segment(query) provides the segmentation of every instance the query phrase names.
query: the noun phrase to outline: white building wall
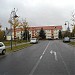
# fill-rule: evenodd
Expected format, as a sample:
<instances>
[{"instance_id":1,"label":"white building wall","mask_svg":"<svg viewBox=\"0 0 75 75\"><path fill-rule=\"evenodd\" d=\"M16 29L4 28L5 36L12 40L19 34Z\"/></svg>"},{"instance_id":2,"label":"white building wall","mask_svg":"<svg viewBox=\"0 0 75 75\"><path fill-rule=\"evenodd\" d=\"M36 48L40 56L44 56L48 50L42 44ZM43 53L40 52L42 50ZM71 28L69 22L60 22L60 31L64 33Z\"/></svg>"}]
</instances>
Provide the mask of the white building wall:
<instances>
[{"instance_id":1,"label":"white building wall","mask_svg":"<svg viewBox=\"0 0 75 75\"><path fill-rule=\"evenodd\" d=\"M29 31L29 33L32 39L32 31Z\"/></svg>"},{"instance_id":2,"label":"white building wall","mask_svg":"<svg viewBox=\"0 0 75 75\"><path fill-rule=\"evenodd\" d=\"M11 40L11 36L6 36L6 40Z\"/></svg>"},{"instance_id":3,"label":"white building wall","mask_svg":"<svg viewBox=\"0 0 75 75\"><path fill-rule=\"evenodd\" d=\"M58 36L59 30L54 30L54 39L58 39Z\"/></svg>"},{"instance_id":4,"label":"white building wall","mask_svg":"<svg viewBox=\"0 0 75 75\"><path fill-rule=\"evenodd\" d=\"M51 30L45 30L46 35L46 39L50 39L51 37Z\"/></svg>"},{"instance_id":5,"label":"white building wall","mask_svg":"<svg viewBox=\"0 0 75 75\"><path fill-rule=\"evenodd\" d=\"M46 34L46 39L50 39L52 35L51 30L44 30ZM53 33L54 39L58 38L59 32L59 30L54 30ZM21 39L21 31L17 32L16 33L16 37L20 39ZM34 30L35 36L38 36L40 31L41 30L36 30L35 32ZM7 40L11 40L11 36L7 36ZM14 41L14 32L12 32L12 38ZM29 31L29 33L31 36L32 39L32 31ZM23 33L23 32L22 31L22 33Z\"/></svg>"},{"instance_id":6,"label":"white building wall","mask_svg":"<svg viewBox=\"0 0 75 75\"><path fill-rule=\"evenodd\" d=\"M37 38L39 35L40 30L37 30L36 33Z\"/></svg>"},{"instance_id":7,"label":"white building wall","mask_svg":"<svg viewBox=\"0 0 75 75\"><path fill-rule=\"evenodd\" d=\"M17 32L16 34L16 38L21 39L21 32Z\"/></svg>"},{"instance_id":8,"label":"white building wall","mask_svg":"<svg viewBox=\"0 0 75 75\"><path fill-rule=\"evenodd\" d=\"M21 31L17 32L16 33L16 38L21 39ZM12 32L12 38L14 41L14 32Z\"/></svg>"}]
</instances>

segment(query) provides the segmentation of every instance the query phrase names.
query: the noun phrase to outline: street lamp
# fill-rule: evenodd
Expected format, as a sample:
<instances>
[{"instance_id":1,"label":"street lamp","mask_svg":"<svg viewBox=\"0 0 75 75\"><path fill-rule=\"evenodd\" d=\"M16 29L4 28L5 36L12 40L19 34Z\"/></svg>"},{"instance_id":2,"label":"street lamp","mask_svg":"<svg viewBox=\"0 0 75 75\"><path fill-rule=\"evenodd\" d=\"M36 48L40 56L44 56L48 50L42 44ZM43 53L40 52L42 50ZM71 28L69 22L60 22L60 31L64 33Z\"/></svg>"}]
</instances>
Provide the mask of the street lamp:
<instances>
[{"instance_id":1,"label":"street lamp","mask_svg":"<svg viewBox=\"0 0 75 75\"><path fill-rule=\"evenodd\" d=\"M9 22L10 24L11 35L10 33L11 37L11 51L12 49L12 24L13 26L12 20L12 16L11 18L12 13L11 11Z\"/></svg>"},{"instance_id":2,"label":"street lamp","mask_svg":"<svg viewBox=\"0 0 75 75\"><path fill-rule=\"evenodd\" d=\"M70 32L69 23L68 21L65 21L65 25L67 25L68 22L68 26L67 31Z\"/></svg>"},{"instance_id":3,"label":"street lamp","mask_svg":"<svg viewBox=\"0 0 75 75\"><path fill-rule=\"evenodd\" d=\"M15 7L13 11L11 11L9 22L10 23L11 35L11 51L12 49L12 25L14 25L13 21L16 20L14 19L18 17L16 14ZM16 36L15 27L15 25L14 27L14 40Z\"/></svg>"},{"instance_id":4,"label":"street lamp","mask_svg":"<svg viewBox=\"0 0 75 75\"><path fill-rule=\"evenodd\" d=\"M15 7L13 11L12 12L12 16L14 22L15 20L18 16L16 14ZM13 22L14 28L14 41L16 38L16 27Z\"/></svg>"}]
</instances>

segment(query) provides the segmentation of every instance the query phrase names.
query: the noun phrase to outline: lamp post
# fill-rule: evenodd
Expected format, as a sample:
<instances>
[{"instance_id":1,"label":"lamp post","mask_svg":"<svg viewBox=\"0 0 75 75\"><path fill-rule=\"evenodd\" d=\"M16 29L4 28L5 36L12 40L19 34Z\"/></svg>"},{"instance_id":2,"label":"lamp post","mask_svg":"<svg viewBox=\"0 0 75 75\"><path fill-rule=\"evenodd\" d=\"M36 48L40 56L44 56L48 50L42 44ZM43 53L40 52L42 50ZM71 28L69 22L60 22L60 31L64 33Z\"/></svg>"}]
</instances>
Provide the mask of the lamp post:
<instances>
[{"instance_id":1,"label":"lamp post","mask_svg":"<svg viewBox=\"0 0 75 75\"><path fill-rule=\"evenodd\" d=\"M18 16L16 14L15 7L14 10L12 12L13 21L15 21L15 20ZM14 41L16 38L16 27L14 23Z\"/></svg>"},{"instance_id":2,"label":"lamp post","mask_svg":"<svg viewBox=\"0 0 75 75\"><path fill-rule=\"evenodd\" d=\"M15 30L15 26L13 22L15 19L15 18L19 17L16 15L15 7L13 11L11 11L9 22L10 23L11 35L11 51L12 49L12 25L14 25L14 39L15 41L16 34Z\"/></svg>"},{"instance_id":3,"label":"lamp post","mask_svg":"<svg viewBox=\"0 0 75 75\"><path fill-rule=\"evenodd\" d=\"M65 21L65 26L68 25L67 30L69 32L70 32L69 23L68 21ZM68 24L67 25L67 23L68 23Z\"/></svg>"},{"instance_id":4,"label":"lamp post","mask_svg":"<svg viewBox=\"0 0 75 75\"><path fill-rule=\"evenodd\" d=\"M11 51L12 49L12 24L13 26L12 21L12 16L11 18L12 13L11 11L9 22L10 24L11 35L10 33L11 37Z\"/></svg>"}]
</instances>

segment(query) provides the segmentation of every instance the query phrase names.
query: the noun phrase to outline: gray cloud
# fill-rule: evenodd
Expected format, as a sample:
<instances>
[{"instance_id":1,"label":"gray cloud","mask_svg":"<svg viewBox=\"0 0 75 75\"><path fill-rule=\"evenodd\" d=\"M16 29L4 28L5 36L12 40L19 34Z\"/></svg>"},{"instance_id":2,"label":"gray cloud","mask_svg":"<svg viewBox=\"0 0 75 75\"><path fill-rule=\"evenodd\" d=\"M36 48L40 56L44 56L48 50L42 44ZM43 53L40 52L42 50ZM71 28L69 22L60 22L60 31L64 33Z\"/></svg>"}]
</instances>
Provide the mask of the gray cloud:
<instances>
[{"instance_id":1,"label":"gray cloud","mask_svg":"<svg viewBox=\"0 0 75 75\"><path fill-rule=\"evenodd\" d=\"M43 25L63 25L66 20L70 20L71 18L71 13L74 9L73 1L69 0L71 1L65 0L60 0L62 1L58 0L54 1L56 0L0 0L0 23L1 23L3 27L10 27L9 23L8 22L10 15L10 13L13 9L14 8L18 9L17 14L19 17L20 15L20 19L25 18L27 18L27 21L30 23L28 24L32 26ZM60 2L57 2L58 1Z\"/></svg>"}]
</instances>

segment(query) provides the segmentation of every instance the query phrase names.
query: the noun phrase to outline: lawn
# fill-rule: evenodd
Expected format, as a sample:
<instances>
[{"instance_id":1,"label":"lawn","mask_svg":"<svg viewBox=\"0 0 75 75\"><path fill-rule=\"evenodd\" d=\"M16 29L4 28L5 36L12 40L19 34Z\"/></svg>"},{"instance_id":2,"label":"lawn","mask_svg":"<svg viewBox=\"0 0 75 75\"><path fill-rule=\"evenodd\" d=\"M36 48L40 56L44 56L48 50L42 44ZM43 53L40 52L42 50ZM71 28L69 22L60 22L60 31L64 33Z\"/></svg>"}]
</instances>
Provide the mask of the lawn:
<instances>
[{"instance_id":1,"label":"lawn","mask_svg":"<svg viewBox=\"0 0 75 75\"><path fill-rule=\"evenodd\" d=\"M17 41L12 41L12 46L13 45L23 43L28 42L25 40L15 40ZM11 41L4 41L5 46L10 46L11 42Z\"/></svg>"},{"instance_id":2,"label":"lawn","mask_svg":"<svg viewBox=\"0 0 75 75\"><path fill-rule=\"evenodd\" d=\"M7 52L11 52L21 50L24 48L31 46L33 45L31 44L22 44L24 45L14 46L13 46L11 51L11 48L6 48L6 50Z\"/></svg>"},{"instance_id":3,"label":"lawn","mask_svg":"<svg viewBox=\"0 0 75 75\"><path fill-rule=\"evenodd\" d=\"M72 42L68 43L75 46L75 42Z\"/></svg>"}]
</instances>

